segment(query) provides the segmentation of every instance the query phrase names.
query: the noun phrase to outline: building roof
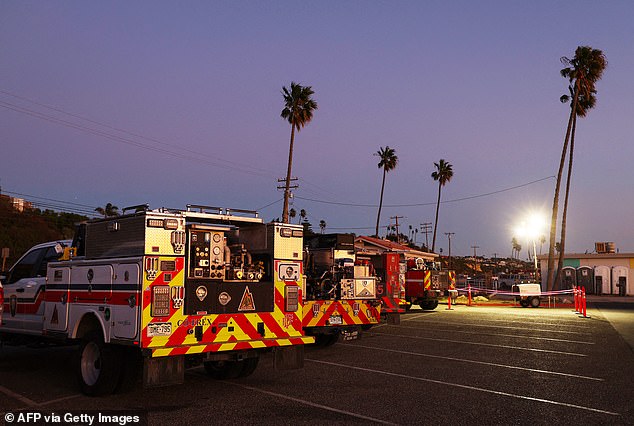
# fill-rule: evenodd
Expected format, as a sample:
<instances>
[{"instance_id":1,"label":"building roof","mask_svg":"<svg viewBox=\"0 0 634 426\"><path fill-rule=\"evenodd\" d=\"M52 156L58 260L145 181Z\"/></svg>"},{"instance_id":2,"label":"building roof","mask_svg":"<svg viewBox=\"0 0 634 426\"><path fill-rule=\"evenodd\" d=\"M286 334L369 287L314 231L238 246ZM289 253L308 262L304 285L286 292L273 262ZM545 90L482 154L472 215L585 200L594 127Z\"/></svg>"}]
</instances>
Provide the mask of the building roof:
<instances>
[{"instance_id":1,"label":"building roof","mask_svg":"<svg viewBox=\"0 0 634 426\"><path fill-rule=\"evenodd\" d=\"M600 254L594 253L564 253L564 259L601 259L616 258L620 259L625 258L634 258L634 253L604 253ZM548 260L548 254L542 254L537 256L538 260ZM555 255L555 261L558 257L558 254Z\"/></svg>"}]
</instances>

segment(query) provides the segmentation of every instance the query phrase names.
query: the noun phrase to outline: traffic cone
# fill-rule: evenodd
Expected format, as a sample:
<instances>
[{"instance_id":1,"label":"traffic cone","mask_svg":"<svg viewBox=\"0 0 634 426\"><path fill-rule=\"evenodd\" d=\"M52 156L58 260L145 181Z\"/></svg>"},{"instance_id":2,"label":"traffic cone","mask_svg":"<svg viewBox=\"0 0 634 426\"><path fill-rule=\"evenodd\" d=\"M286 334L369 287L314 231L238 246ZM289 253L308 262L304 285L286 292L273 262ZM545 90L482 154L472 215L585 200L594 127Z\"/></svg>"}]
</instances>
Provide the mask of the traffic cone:
<instances>
[{"instance_id":1,"label":"traffic cone","mask_svg":"<svg viewBox=\"0 0 634 426\"><path fill-rule=\"evenodd\" d=\"M471 288L469 285L468 292L468 306L471 306L472 304L471 292Z\"/></svg>"},{"instance_id":2,"label":"traffic cone","mask_svg":"<svg viewBox=\"0 0 634 426\"><path fill-rule=\"evenodd\" d=\"M586 318L587 318L586 304L586 294L585 287L583 287L582 290L582 305L583 317Z\"/></svg>"},{"instance_id":3,"label":"traffic cone","mask_svg":"<svg viewBox=\"0 0 634 426\"><path fill-rule=\"evenodd\" d=\"M446 310L452 310L451 303L452 294L451 291L448 291L448 308L447 306Z\"/></svg>"}]
</instances>

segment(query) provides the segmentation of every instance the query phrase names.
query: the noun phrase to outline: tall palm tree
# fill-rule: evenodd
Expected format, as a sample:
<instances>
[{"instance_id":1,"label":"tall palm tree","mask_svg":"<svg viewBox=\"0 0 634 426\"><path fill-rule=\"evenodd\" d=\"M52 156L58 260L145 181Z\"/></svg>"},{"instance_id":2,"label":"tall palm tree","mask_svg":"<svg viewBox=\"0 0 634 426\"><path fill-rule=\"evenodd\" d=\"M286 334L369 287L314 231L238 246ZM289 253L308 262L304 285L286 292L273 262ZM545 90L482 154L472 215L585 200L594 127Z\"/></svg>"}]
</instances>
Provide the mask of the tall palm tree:
<instances>
[{"instance_id":1,"label":"tall palm tree","mask_svg":"<svg viewBox=\"0 0 634 426\"><path fill-rule=\"evenodd\" d=\"M516 237L513 237L511 242L512 244L512 258L515 258L515 254L517 250L518 242Z\"/></svg>"},{"instance_id":2,"label":"tall palm tree","mask_svg":"<svg viewBox=\"0 0 634 426\"><path fill-rule=\"evenodd\" d=\"M326 221L324 220L320 220L319 225L322 234L323 234L325 229L327 225Z\"/></svg>"},{"instance_id":3,"label":"tall palm tree","mask_svg":"<svg viewBox=\"0 0 634 426\"><path fill-rule=\"evenodd\" d=\"M292 207L289 211L289 218L292 219L296 217L297 215L297 213L295 209L293 208Z\"/></svg>"},{"instance_id":4,"label":"tall palm tree","mask_svg":"<svg viewBox=\"0 0 634 426\"><path fill-rule=\"evenodd\" d=\"M299 214L300 218L300 222L302 221L306 221L307 219L307 213L305 209L301 209Z\"/></svg>"},{"instance_id":5,"label":"tall palm tree","mask_svg":"<svg viewBox=\"0 0 634 426\"><path fill-rule=\"evenodd\" d=\"M441 190L444 185L450 181L453 176L453 172L452 165L444 160L445 159L440 159L438 163L434 163L436 170L431 175L432 178L439 183L438 190L438 195L436 211L435 217L434 228L432 243L432 253L435 252L435 244L437 232L438 217L439 213L439 208L441 197Z\"/></svg>"},{"instance_id":6,"label":"tall palm tree","mask_svg":"<svg viewBox=\"0 0 634 426\"><path fill-rule=\"evenodd\" d=\"M290 191L290 186L295 130L298 132L308 123L312 120L314 111L318 108L317 102L311 98L314 93L311 86L302 86L292 81L289 89L283 86L282 91L284 102L284 107L281 113L281 117L287 120L291 126L291 130L288 165L285 183L284 201L282 219L283 223L288 223L288 214Z\"/></svg>"},{"instance_id":7,"label":"tall palm tree","mask_svg":"<svg viewBox=\"0 0 634 426\"><path fill-rule=\"evenodd\" d=\"M375 233L375 237L379 237L379 229L380 217L382 206L384 192L384 188L386 175L389 171L394 170L398 163L398 158L394 149L387 146L384 148L380 148L374 155L380 158L378 165L378 168L383 168L383 174L381 190L380 197L380 201L378 210Z\"/></svg>"},{"instance_id":8,"label":"tall palm tree","mask_svg":"<svg viewBox=\"0 0 634 426\"><path fill-rule=\"evenodd\" d=\"M560 71L561 76L570 80L572 100L570 114L560 160L553 203L550 232L548 261L546 286L548 290L552 290L555 286L554 254L555 250L556 223L558 215L559 197L562 175L568 147L572 132L572 128L581 105L581 109L588 109L592 107L591 100L596 92L595 84L601 77L607 65L607 61L602 51L588 46L580 46L576 49L574 58L561 57L561 62L568 66ZM560 241L560 257L563 256L564 250Z\"/></svg>"},{"instance_id":9,"label":"tall palm tree","mask_svg":"<svg viewBox=\"0 0 634 426\"><path fill-rule=\"evenodd\" d=\"M115 216L119 216L118 208L117 206L112 204L113 203L107 203L105 207L98 207L94 210L105 217L104 218Z\"/></svg>"},{"instance_id":10,"label":"tall palm tree","mask_svg":"<svg viewBox=\"0 0 634 426\"><path fill-rule=\"evenodd\" d=\"M562 216L560 240L560 248L556 274L554 280L554 287L559 287L562 272L565 250L566 231L568 204L571 178L573 163L574 146L576 130L577 117L585 117L589 109L593 108L596 103L596 98L593 93L580 93L578 97L578 101L576 113L573 119L571 134L570 138L568 166L565 190L563 211ZM561 97L561 102L567 102L571 97L565 95ZM572 95L573 90L569 87Z\"/></svg>"}]
</instances>

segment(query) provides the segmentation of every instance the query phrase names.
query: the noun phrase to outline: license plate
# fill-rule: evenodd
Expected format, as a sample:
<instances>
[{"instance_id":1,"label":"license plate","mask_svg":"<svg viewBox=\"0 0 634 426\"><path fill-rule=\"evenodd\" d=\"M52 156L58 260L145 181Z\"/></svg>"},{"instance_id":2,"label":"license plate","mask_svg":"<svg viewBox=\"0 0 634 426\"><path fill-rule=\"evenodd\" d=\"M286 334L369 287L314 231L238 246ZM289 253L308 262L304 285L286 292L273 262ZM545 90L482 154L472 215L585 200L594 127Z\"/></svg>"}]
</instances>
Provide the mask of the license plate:
<instances>
[{"instance_id":1,"label":"license plate","mask_svg":"<svg viewBox=\"0 0 634 426\"><path fill-rule=\"evenodd\" d=\"M342 323L342 317L340 316L331 316L329 320L329 324L332 325L341 325Z\"/></svg>"},{"instance_id":2,"label":"license plate","mask_svg":"<svg viewBox=\"0 0 634 426\"><path fill-rule=\"evenodd\" d=\"M164 336L168 336L172 334L172 322L167 322L165 323L152 323L148 324L147 331L147 337Z\"/></svg>"},{"instance_id":3,"label":"license plate","mask_svg":"<svg viewBox=\"0 0 634 426\"><path fill-rule=\"evenodd\" d=\"M345 341L357 340L360 336L359 337L359 333L356 329L355 331L342 331L341 334L342 340Z\"/></svg>"}]
</instances>

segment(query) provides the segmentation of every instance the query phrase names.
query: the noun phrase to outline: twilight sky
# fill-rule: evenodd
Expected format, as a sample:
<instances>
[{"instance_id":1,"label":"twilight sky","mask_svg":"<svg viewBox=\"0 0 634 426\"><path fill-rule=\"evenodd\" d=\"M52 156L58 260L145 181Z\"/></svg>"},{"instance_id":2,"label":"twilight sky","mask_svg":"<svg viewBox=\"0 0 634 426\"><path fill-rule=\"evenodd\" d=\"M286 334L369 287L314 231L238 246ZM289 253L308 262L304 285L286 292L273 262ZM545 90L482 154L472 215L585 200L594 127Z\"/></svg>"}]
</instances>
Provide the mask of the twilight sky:
<instances>
[{"instance_id":1,"label":"twilight sky","mask_svg":"<svg viewBox=\"0 0 634 426\"><path fill-rule=\"evenodd\" d=\"M558 102L568 83L559 74L562 56L573 57L576 46L587 45L604 50L609 65L598 85L597 106L578 123L566 251L593 251L595 241L614 241L621 252L634 252L633 198L634 118L632 104L634 65L634 3L630 1L294 1L0 1L0 184L4 193L74 210L90 211L109 202L121 207L144 203L154 207L184 207L187 203L259 210L266 221L282 216L282 192L275 188L286 171L290 126L279 117L283 106L281 89L292 81L313 87L319 107L312 120L296 137L293 174L299 178L293 208L306 210L315 230L322 219L327 222L326 232L374 233L382 174L374 153L386 144L397 151L399 166L387 176L381 223L385 227L395 215L406 232L434 219L437 185L430 176L441 157L453 165L455 177L443 188L436 247L448 251L446 232L453 232L452 255L472 254L510 257L513 228L529 210L540 209L549 215L569 107Z\"/></svg>"}]
</instances>

